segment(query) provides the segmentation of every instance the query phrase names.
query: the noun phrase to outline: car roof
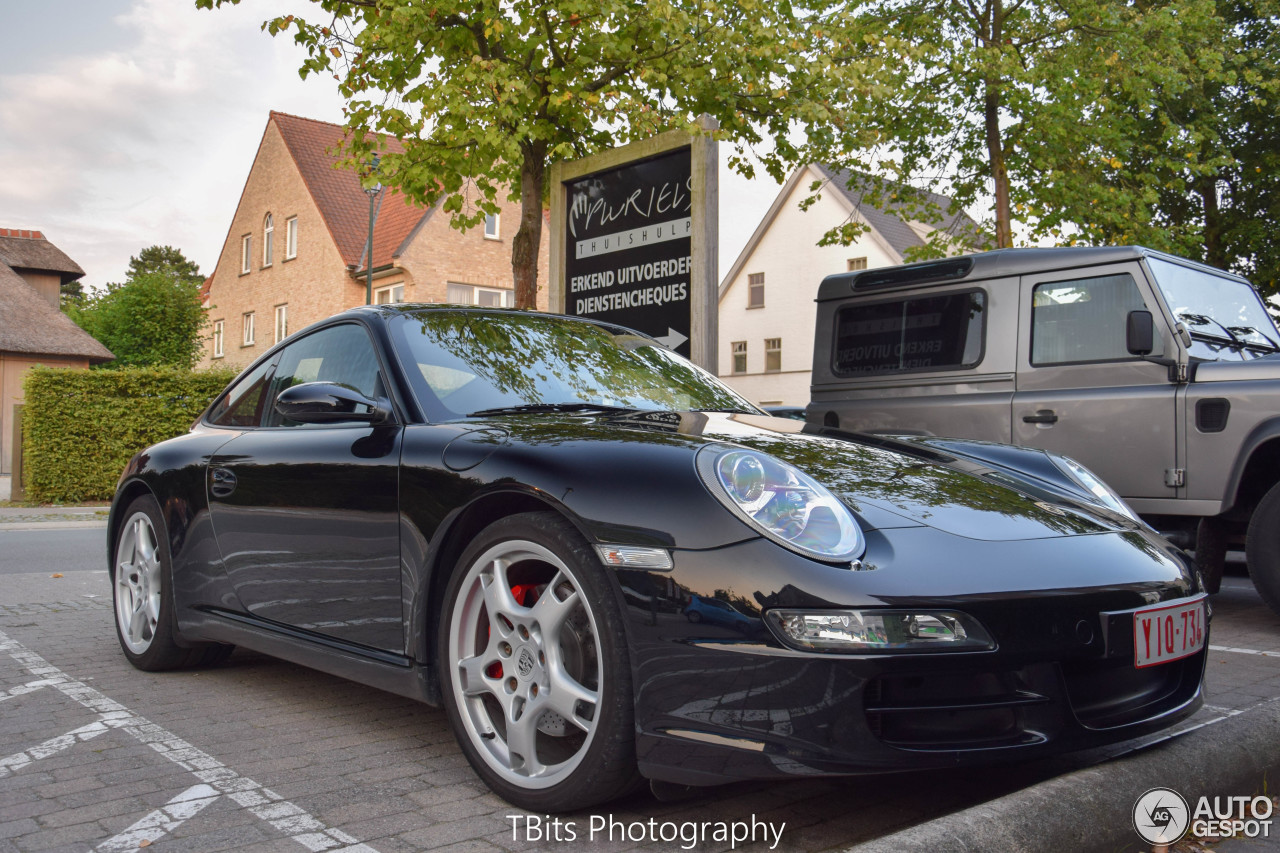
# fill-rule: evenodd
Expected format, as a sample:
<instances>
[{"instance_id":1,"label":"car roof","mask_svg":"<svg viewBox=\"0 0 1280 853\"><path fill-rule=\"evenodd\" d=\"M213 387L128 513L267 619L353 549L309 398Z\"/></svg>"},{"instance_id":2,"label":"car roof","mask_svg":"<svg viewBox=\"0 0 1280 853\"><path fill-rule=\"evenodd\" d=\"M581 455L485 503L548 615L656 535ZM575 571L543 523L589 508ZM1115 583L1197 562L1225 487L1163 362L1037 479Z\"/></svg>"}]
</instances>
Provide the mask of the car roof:
<instances>
[{"instance_id":1,"label":"car roof","mask_svg":"<svg viewBox=\"0 0 1280 853\"><path fill-rule=\"evenodd\" d=\"M1153 257L1244 281L1237 276L1197 262L1138 246L1105 246L1095 247L1017 248L978 253L899 266L829 275L821 282L817 302L846 298L855 293L876 293L911 287L936 286L1001 277L1013 277L1032 273L1052 271Z\"/></svg>"}]
</instances>

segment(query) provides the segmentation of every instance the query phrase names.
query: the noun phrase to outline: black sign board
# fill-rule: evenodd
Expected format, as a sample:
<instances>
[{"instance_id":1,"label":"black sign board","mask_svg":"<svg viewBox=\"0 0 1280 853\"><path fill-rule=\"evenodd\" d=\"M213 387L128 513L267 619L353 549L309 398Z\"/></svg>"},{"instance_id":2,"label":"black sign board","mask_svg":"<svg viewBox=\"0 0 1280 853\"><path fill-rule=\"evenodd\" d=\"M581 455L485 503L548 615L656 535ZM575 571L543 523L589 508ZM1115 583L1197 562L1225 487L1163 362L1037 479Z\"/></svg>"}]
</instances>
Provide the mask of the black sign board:
<instances>
[{"instance_id":1,"label":"black sign board","mask_svg":"<svg viewBox=\"0 0 1280 853\"><path fill-rule=\"evenodd\" d=\"M681 355L690 356L692 211L691 148L681 149L566 182L564 309L565 314L602 320L637 329L661 341Z\"/></svg>"}]
</instances>

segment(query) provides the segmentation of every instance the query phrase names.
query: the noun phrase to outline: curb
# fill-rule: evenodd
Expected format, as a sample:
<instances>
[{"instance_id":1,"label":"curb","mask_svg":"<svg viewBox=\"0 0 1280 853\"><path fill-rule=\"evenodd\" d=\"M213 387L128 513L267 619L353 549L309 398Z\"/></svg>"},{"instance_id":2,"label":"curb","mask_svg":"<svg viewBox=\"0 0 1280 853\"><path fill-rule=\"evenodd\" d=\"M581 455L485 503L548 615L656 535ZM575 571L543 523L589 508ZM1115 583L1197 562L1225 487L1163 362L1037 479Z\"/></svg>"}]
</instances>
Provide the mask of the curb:
<instances>
[{"instance_id":1,"label":"curb","mask_svg":"<svg viewBox=\"0 0 1280 853\"><path fill-rule=\"evenodd\" d=\"M1052 779L1013 794L849 848L847 853L1024 853L1032 851L1148 851L1132 826L1132 810L1139 796L1156 786L1170 787L1194 804L1198 798L1256 793L1280 772L1280 700L1272 700L1136 753Z\"/></svg>"},{"instance_id":2,"label":"curb","mask_svg":"<svg viewBox=\"0 0 1280 853\"><path fill-rule=\"evenodd\" d=\"M91 521L48 521L0 522L0 532L55 529L106 529L107 521L103 519Z\"/></svg>"}]
</instances>

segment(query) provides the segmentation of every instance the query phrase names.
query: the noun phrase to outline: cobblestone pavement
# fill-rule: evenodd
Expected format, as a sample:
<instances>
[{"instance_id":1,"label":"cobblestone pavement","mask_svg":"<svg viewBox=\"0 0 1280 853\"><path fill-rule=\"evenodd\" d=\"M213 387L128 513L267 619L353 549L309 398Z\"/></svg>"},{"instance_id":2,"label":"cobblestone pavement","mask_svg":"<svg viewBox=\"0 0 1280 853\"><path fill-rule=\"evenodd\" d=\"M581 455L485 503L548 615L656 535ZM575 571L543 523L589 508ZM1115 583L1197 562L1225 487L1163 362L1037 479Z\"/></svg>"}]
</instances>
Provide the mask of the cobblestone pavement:
<instances>
[{"instance_id":1,"label":"cobblestone pavement","mask_svg":"<svg viewBox=\"0 0 1280 853\"><path fill-rule=\"evenodd\" d=\"M468 767L438 709L242 650L214 670L152 674L132 670L116 645L105 572L71 571L60 578L28 573L0 577L0 853L52 850L263 851L432 851L688 849L688 841L656 839L647 828L634 840L605 832L587 836L593 821L620 826L652 821L678 830L694 821L764 821L781 828L780 851L838 848L980 802L1106 757L1102 752L983 771L951 771L867 779L823 779L727 786L680 803L661 803L645 792L597 811L564 817L577 836L571 842L562 828L559 841L520 830L526 815L488 792ZM1190 724L1206 724L1280 694L1280 621L1261 604L1247 578L1229 577L1215 604L1207 705ZM775 841L758 831L755 842L735 849L765 850ZM700 850L730 850L729 842L698 844ZM22 534L0 532L0 560L8 537Z\"/></svg>"}]
</instances>

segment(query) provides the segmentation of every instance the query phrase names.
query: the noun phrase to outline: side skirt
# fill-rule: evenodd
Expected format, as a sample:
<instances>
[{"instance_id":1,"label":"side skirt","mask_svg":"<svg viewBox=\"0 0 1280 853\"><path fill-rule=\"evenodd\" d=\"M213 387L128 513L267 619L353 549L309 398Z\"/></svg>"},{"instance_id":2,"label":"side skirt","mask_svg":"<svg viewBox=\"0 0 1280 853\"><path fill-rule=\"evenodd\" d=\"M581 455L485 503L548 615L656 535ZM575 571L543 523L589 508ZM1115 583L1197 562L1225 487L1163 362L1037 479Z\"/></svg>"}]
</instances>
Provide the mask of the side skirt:
<instances>
[{"instance_id":1,"label":"side skirt","mask_svg":"<svg viewBox=\"0 0 1280 853\"><path fill-rule=\"evenodd\" d=\"M434 668L419 663L404 655L345 642L326 635L258 618L252 615L213 607L202 607L188 612L181 622L183 632L192 639L233 644L392 693L436 706L441 703Z\"/></svg>"}]
</instances>

